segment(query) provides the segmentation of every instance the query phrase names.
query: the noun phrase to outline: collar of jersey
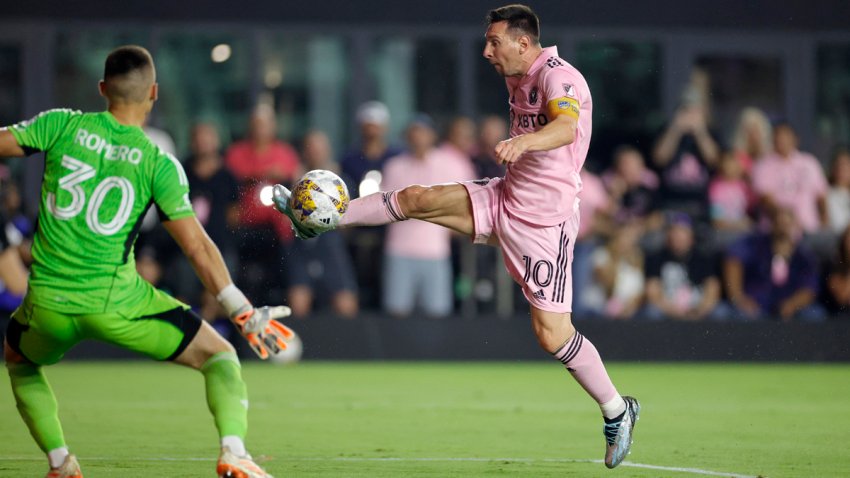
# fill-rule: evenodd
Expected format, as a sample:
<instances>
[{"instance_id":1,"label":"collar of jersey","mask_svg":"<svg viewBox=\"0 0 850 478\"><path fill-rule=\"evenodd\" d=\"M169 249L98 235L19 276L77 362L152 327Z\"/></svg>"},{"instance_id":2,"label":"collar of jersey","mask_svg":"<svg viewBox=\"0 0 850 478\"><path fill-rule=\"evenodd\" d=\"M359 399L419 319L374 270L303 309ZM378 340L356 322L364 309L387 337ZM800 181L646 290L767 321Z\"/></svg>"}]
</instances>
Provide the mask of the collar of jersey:
<instances>
[{"instance_id":1,"label":"collar of jersey","mask_svg":"<svg viewBox=\"0 0 850 478\"><path fill-rule=\"evenodd\" d=\"M105 111L101 114L105 117L112 127L120 129L141 130L141 128L137 126L127 125L121 123L116 119L112 113L108 111Z\"/></svg>"},{"instance_id":2,"label":"collar of jersey","mask_svg":"<svg viewBox=\"0 0 850 478\"><path fill-rule=\"evenodd\" d=\"M525 76L529 76L533 74L543 66L549 58L554 57L558 57L557 46L552 46L543 48L541 52L532 64Z\"/></svg>"}]
</instances>

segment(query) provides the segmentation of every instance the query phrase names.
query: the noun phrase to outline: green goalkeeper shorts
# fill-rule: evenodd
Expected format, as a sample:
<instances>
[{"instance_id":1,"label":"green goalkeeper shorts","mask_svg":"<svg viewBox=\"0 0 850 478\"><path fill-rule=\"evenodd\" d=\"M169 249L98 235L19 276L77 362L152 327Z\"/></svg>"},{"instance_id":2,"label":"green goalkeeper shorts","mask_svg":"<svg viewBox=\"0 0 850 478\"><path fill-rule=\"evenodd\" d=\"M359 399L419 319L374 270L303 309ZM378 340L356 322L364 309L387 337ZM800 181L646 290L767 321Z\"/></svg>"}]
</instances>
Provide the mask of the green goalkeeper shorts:
<instances>
[{"instance_id":1,"label":"green goalkeeper shorts","mask_svg":"<svg viewBox=\"0 0 850 478\"><path fill-rule=\"evenodd\" d=\"M41 365L50 365L58 362L70 348L85 339L92 339L108 343L143 354L157 360L173 360L182 353L197 333L202 323L201 318L181 302L156 290L151 295L148 290L144 300L130 311L88 314L66 314L33 304L30 292L22 304L14 313L7 328L6 337L9 345L17 352L32 362Z\"/></svg>"}]
</instances>

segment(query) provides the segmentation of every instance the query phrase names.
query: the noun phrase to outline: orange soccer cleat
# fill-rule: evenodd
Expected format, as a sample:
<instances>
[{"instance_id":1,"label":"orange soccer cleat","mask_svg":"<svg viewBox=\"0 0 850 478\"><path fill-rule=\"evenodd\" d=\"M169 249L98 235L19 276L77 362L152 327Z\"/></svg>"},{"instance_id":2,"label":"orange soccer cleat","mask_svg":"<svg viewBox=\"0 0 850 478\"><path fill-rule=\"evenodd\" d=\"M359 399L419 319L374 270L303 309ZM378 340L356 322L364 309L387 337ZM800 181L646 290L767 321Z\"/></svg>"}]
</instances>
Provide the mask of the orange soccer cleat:
<instances>
[{"instance_id":1,"label":"orange soccer cleat","mask_svg":"<svg viewBox=\"0 0 850 478\"><path fill-rule=\"evenodd\" d=\"M223 447L217 466L217 476L220 478L273 478L273 476L264 471L261 467L254 462L250 455L238 456L231 452L229 448Z\"/></svg>"},{"instance_id":2,"label":"orange soccer cleat","mask_svg":"<svg viewBox=\"0 0 850 478\"><path fill-rule=\"evenodd\" d=\"M62 465L58 468L51 468L45 478L83 478L83 476L75 455L69 454L65 459Z\"/></svg>"}]
</instances>

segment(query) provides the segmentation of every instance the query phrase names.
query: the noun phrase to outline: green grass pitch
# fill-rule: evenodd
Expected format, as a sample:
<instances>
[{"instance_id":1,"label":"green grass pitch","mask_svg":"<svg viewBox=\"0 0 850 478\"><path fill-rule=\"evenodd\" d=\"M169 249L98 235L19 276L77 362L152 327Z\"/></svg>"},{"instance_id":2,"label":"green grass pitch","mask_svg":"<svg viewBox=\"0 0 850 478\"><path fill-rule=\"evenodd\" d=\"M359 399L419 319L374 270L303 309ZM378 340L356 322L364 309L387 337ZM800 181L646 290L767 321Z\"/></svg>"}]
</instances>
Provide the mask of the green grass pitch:
<instances>
[{"instance_id":1,"label":"green grass pitch","mask_svg":"<svg viewBox=\"0 0 850 478\"><path fill-rule=\"evenodd\" d=\"M595 477L767 476L772 478L850 476L850 427L846 426L850 398L850 365L675 364L608 364L609 371L622 392L636 395L644 405L630 462L663 468L622 467L610 472L597 462L603 455L602 423L595 405L557 363L336 363L326 362L284 367L261 363L245 364L244 375L251 395L249 450L277 477L472 477L476 476ZM70 447L79 456L86 477L213 477L218 441L205 404L201 375L172 365L138 362L112 363L66 363L46 370L59 400L61 416ZM0 477L43 477L47 465L17 414L7 379L0 382Z\"/></svg>"}]
</instances>

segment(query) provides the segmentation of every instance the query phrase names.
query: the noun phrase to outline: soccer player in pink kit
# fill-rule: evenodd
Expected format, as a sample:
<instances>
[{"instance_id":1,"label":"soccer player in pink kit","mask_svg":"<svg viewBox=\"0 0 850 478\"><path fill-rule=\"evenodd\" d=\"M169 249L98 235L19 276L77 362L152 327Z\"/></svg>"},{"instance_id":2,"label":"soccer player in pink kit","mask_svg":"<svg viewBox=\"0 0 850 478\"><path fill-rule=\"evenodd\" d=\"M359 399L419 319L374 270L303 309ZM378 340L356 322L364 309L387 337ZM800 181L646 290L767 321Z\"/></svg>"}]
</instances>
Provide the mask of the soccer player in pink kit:
<instances>
[{"instance_id":1,"label":"soccer player in pink kit","mask_svg":"<svg viewBox=\"0 0 850 478\"><path fill-rule=\"evenodd\" d=\"M578 70L559 57L556 47L543 48L539 42L539 19L528 6L510 5L489 11L484 56L505 79L509 95L511 138L498 144L495 151L498 158L508 167L504 178L428 186L413 185L402 189L378 193L352 201L339 227L376 225L411 219L418 219L441 225L470 236L477 243L501 247L506 267L530 303L532 327L542 348L554 355L600 406L605 422L603 430L607 445L605 463L610 468L617 466L629 452L633 429L641 407L636 399L620 395L610 380L596 347L573 327L571 320L571 268L573 248L579 226L578 194L581 189L580 173L589 147L592 125L592 99L586 82ZM282 212L291 216L288 203L289 192L281 186L275 186L275 205ZM299 237L310 237L318 234L292 221Z\"/></svg>"}]
</instances>

